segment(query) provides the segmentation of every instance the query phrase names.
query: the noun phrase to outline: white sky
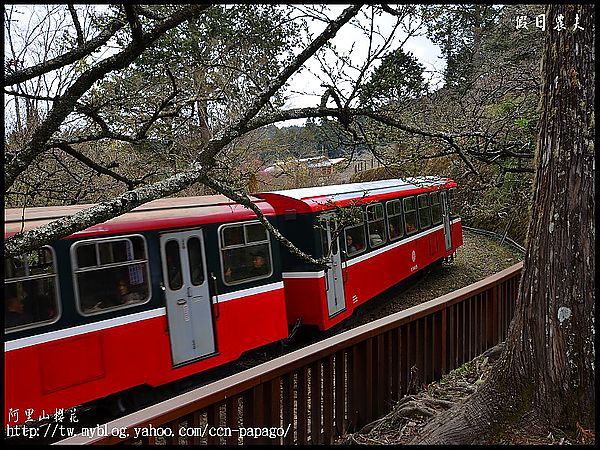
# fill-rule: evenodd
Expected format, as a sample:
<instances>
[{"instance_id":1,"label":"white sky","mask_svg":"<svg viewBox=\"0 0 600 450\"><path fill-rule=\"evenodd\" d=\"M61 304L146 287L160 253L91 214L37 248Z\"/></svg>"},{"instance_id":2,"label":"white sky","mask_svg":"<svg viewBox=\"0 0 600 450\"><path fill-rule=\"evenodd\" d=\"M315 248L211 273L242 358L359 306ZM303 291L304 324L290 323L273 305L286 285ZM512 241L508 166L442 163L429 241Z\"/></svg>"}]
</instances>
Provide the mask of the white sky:
<instances>
[{"instance_id":1,"label":"white sky","mask_svg":"<svg viewBox=\"0 0 600 450\"><path fill-rule=\"evenodd\" d=\"M322 82L311 72L322 73L317 59L313 56L308 61L302 71L293 75L289 81L288 100L285 104L285 108L313 107L318 105L324 89L320 86ZM408 39L404 47L405 51L410 51L423 65L426 71L425 78L431 78L430 84L440 86L442 78L441 73L445 66L445 62L441 55L440 49L424 36L416 36ZM354 63L359 64L365 59L368 48L368 41L361 31L348 23L343 26L332 41L340 53L348 54L354 42L354 49L349 56ZM38 14L44 15L46 8L39 5L19 5L15 8L18 12L12 18L24 24L31 19L33 10ZM375 23L383 35L387 35L392 29L395 22L395 16L385 13L376 17ZM329 5L330 11L328 17L333 18L338 17L348 5ZM310 26L313 37L318 35L325 27L325 23L316 21ZM392 50L398 47L401 39L406 35L397 30L390 48ZM282 122L278 126L302 125L305 119ZM102 58L108 57L115 49L105 47L105 51L94 56ZM379 41L375 40L373 44L382 43L381 37ZM362 11L367 11L368 7L363 7ZM5 34L5 51L7 43ZM63 26L71 26L68 22ZM348 72L352 75L356 72ZM343 89L345 85L339 85ZM361 17L361 13L356 17Z\"/></svg>"},{"instance_id":2,"label":"white sky","mask_svg":"<svg viewBox=\"0 0 600 450\"><path fill-rule=\"evenodd\" d=\"M415 36L408 39L404 46L404 50L412 53L425 68L425 79L430 80L431 85L439 87L442 82L442 73L445 67L445 61L441 54L440 48L434 44L425 36ZM324 89L320 86L322 82L308 70L304 69L290 78L288 100L285 105L286 108L292 108L313 107L318 105ZM368 41L363 34L349 23L343 26L332 41L339 52L348 53L354 42L354 47L350 56L353 61L359 63L366 57L368 50ZM376 18L376 23L383 35L387 35L393 28L396 18L389 14L385 13ZM329 5L331 12L328 17L337 17L349 5ZM397 29L390 50L398 48L400 41L405 38L406 34ZM313 55L305 65L314 72L322 73L317 60ZM305 118L276 124L278 127L304 124ZM324 29L325 24L316 22L311 29L315 36ZM307 94L301 94L297 92L307 92ZM379 65L378 61L375 65Z\"/></svg>"}]
</instances>

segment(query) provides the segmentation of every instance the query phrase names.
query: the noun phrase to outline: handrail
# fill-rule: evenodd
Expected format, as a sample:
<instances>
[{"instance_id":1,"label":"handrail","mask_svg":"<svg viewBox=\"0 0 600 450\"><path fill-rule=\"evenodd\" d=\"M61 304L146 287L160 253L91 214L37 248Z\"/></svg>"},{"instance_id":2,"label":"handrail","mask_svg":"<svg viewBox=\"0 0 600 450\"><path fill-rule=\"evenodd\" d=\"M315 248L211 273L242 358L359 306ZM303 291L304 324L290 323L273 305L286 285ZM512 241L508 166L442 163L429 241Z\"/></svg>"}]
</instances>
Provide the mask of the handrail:
<instances>
[{"instance_id":1,"label":"handrail","mask_svg":"<svg viewBox=\"0 0 600 450\"><path fill-rule=\"evenodd\" d=\"M391 330L451 307L456 304L487 292L492 292L495 288L510 279L518 276L524 264L520 262L500 272L482 280L437 298L357 327L259 365L180 395L124 417L112 421L105 425L109 429L127 429L132 438L134 428L143 428L150 425L157 427L189 415L262 384L276 379L297 369L304 368L336 353L374 337L378 337ZM103 437L86 437L78 435L58 442L58 444L89 444L98 443L109 444L124 441L115 436Z\"/></svg>"}]
</instances>

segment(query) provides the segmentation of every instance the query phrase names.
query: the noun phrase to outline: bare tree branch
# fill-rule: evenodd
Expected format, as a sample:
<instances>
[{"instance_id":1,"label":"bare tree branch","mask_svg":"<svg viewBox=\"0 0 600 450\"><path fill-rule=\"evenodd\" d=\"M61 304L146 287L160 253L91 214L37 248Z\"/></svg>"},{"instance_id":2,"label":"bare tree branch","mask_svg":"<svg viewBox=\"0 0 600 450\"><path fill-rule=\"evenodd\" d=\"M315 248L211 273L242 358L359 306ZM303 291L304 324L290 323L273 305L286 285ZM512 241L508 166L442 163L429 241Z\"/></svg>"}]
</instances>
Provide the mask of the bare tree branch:
<instances>
[{"instance_id":1,"label":"bare tree branch","mask_svg":"<svg viewBox=\"0 0 600 450\"><path fill-rule=\"evenodd\" d=\"M114 19L106 25L106 29L90 40L73 50L48 61L46 61L38 65L7 73L5 72L4 86L9 86L23 82L75 62L97 49L106 43L124 24L120 19Z\"/></svg>"},{"instance_id":2,"label":"bare tree branch","mask_svg":"<svg viewBox=\"0 0 600 450\"><path fill-rule=\"evenodd\" d=\"M161 117L161 112L166 108L172 104L172 100L176 97L179 91L176 82L175 78L169 68L167 66L166 72L170 79L173 89L171 93L167 98L165 98L157 108L150 119L143 125L136 135L136 140L142 139L146 134L152 125L157 120Z\"/></svg>"},{"instance_id":3,"label":"bare tree branch","mask_svg":"<svg viewBox=\"0 0 600 450\"><path fill-rule=\"evenodd\" d=\"M61 97L52 97L33 95L22 92L14 91L6 89L4 89L4 93L10 95L26 98L34 100L50 101L54 101Z\"/></svg>"},{"instance_id":4,"label":"bare tree branch","mask_svg":"<svg viewBox=\"0 0 600 450\"><path fill-rule=\"evenodd\" d=\"M171 15L168 19L157 25L150 31L144 34L141 41L133 41L122 51L100 62L83 73L55 103L45 119L35 131L26 147L6 163L5 171L5 193L12 186L15 180L39 154L45 150L45 144L51 137L54 132L58 130L63 121L73 110L79 98L97 81L112 71L122 69L135 60L138 56L167 31L177 26L207 9L210 5L193 5L181 9Z\"/></svg>"},{"instance_id":5,"label":"bare tree branch","mask_svg":"<svg viewBox=\"0 0 600 450\"><path fill-rule=\"evenodd\" d=\"M131 180L97 163L80 152L76 150L71 146L63 142L55 145L66 153L72 156L97 172L107 175L118 181L122 182L127 186L129 190L133 190L135 186L140 184L140 181Z\"/></svg>"},{"instance_id":6,"label":"bare tree branch","mask_svg":"<svg viewBox=\"0 0 600 450\"><path fill-rule=\"evenodd\" d=\"M236 138L240 136L247 130L246 126L250 120L256 116L260 110L269 100L301 66L325 44L330 39L334 36L340 28L356 15L362 6L363 5L353 5L344 10L337 19L331 21L324 31L315 39L289 64L283 70L270 84L266 89L259 94L255 100L246 110L240 119L224 133L209 142L208 148L200 155L203 162L210 162L219 150Z\"/></svg>"},{"instance_id":7,"label":"bare tree branch","mask_svg":"<svg viewBox=\"0 0 600 450\"><path fill-rule=\"evenodd\" d=\"M141 41L143 37L143 33L142 26L139 20L138 14L135 5L129 4L124 4L124 8L126 15L127 20L130 26L132 33L132 37L134 41Z\"/></svg>"},{"instance_id":8,"label":"bare tree branch","mask_svg":"<svg viewBox=\"0 0 600 450\"><path fill-rule=\"evenodd\" d=\"M78 17L76 10L73 4L69 3L68 8L71 14L72 20L76 30L77 36L78 47L80 48L84 46L85 44L83 32Z\"/></svg>"}]
</instances>

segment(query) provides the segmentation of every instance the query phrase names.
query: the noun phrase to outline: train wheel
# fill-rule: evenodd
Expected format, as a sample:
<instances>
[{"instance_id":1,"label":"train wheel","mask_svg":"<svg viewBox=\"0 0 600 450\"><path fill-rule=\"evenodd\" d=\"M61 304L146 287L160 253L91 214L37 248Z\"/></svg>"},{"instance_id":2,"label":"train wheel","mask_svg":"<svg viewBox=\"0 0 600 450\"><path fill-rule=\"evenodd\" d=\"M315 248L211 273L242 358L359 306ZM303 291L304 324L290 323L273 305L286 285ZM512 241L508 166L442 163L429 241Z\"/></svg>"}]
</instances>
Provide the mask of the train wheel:
<instances>
[{"instance_id":1,"label":"train wheel","mask_svg":"<svg viewBox=\"0 0 600 450\"><path fill-rule=\"evenodd\" d=\"M107 406L111 416L117 418L134 412L149 406L156 402L156 393L154 389L148 386L140 386L121 393L116 394L107 399L108 403Z\"/></svg>"}]
</instances>

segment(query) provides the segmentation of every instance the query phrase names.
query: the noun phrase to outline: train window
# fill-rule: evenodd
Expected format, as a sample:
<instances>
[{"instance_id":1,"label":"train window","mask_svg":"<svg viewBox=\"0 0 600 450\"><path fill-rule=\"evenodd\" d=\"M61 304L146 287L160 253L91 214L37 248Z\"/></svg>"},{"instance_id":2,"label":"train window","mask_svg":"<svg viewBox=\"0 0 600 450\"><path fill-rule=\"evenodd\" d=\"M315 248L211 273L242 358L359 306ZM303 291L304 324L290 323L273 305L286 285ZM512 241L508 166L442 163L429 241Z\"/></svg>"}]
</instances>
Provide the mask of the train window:
<instances>
[{"instance_id":1,"label":"train window","mask_svg":"<svg viewBox=\"0 0 600 450\"><path fill-rule=\"evenodd\" d=\"M81 268L93 266L96 266L98 263L96 255L96 248L95 244L82 244L77 249L77 257L80 269Z\"/></svg>"},{"instance_id":2,"label":"train window","mask_svg":"<svg viewBox=\"0 0 600 450\"><path fill-rule=\"evenodd\" d=\"M455 188L452 188L448 190L448 194L447 198L449 215L450 217L454 217L458 216L454 209L454 198Z\"/></svg>"},{"instance_id":3,"label":"train window","mask_svg":"<svg viewBox=\"0 0 600 450\"><path fill-rule=\"evenodd\" d=\"M370 247L374 248L383 245L387 240L385 230L385 222L384 209L382 204L373 204L366 207L368 234Z\"/></svg>"},{"instance_id":4,"label":"train window","mask_svg":"<svg viewBox=\"0 0 600 450\"><path fill-rule=\"evenodd\" d=\"M179 247L179 242L176 240L169 240L165 246L165 251L167 270L167 278L168 286L171 291L178 291L183 285L182 271Z\"/></svg>"},{"instance_id":5,"label":"train window","mask_svg":"<svg viewBox=\"0 0 600 450\"><path fill-rule=\"evenodd\" d=\"M406 233L410 235L415 233L418 229L417 224L417 220L416 201L415 197L409 197L404 199L403 203L404 209L404 216L406 228Z\"/></svg>"},{"instance_id":6,"label":"train window","mask_svg":"<svg viewBox=\"0 0 600 450\"><path fill-rule=\"evenodd\" d=\"M224 225L220 228L220 245L222 262L223 280L227 286L270 277L273 273L270 241L268 232L260 222L253 222L244 224Z\"/></svg>"},{"instance_id":7,"label":"train window","mask_svg":"<svg viewBox=\"0 0 600 450\"><path fill-rule=\"evenodd\" d=\"M442 222L442 212L440 200L440 192L435 192L431 194L431 208L432 218L433 224L438 224Z\"/></svg>"},{"instance_id":8,"label":"train window","mask_svg":"<svg viewBox=\"0 0 600 450\"><path fill-rule=\"evenodd\" d=\"M388 231L390 240L395 240L399 238L403 235L402 227L401 212L401 205L400 200L393 200L386 203L387 214L388 222Z\"/></svg>"},{"instance_id":9,"label":"train window","mask_svg":"<svg viewBox=\"0 0 600 450\"><path fill-rule=\"evenodd\" d=\"M202 285L204 282L204 271L202 257L202 245L200 239L197 237L191 237L187 242L188 257L190 268L190 278L193 285L198 286Z\"/></svg>"},{"instance_id":10,"label":"train window","mask_svg":"<svg viewBox=\"0 0 600 450\"><path fill-rule=\"evenodd\" d=\"M74 272L74 284L78 307L79 311L84 315L90 315L137 305L147 302L150 298L149 271L145 239L139 235L105 239L98 239L75 243L72 249L72 253Z\"/></svg>"},{"instance_id":11,"label":"train window","mask_svg":"<svg viewBox=\"0 0 600 450\"><path fill-rule=\"evenodd\" d=\"M364 223L354 226L346 227L344 230L344 236L346 244L346 252L349 257L358 254L362 252L366 249L365 238L365 232Z\"/></svg>"},{"instance_id":12,"label":"train window","mask_svg":"<svg viewBox=\"0 0 600 450\"><path fill-rule=\"evenodd\" d=\"M242 226L238 226L234 227L229 227L222 229L222 242L223 246L227 247L235 245L244 244L244 231Z\"/></svg>"},{"instance_id":13,"label":"train window","mask_svg":"<svg viewBox=\"0 0 600 450\"><path fill-rule=\"evenodd\" d=\"M431 224L431 208L429 205L429 196L426 194L422 194L418 196L418 203L419 217L420 229L428 228Z\"/></svg>"},{"instance_id":14,"label":"train window","mask_svg":"<svg viewBox=\"0 0 600 450\"><path fill-rule=\"evenodd\" d=\"M258 223L250 225L244 227L246 232L246 236L247 242L259 242L267 240L267 230L262 224Z\"/></svg>"},{"instance_id":15,"label":"train window","mask_svg":"<svg viewBox=\"0 0 600 450\"><path fill-rule=\"evenodd\" d=\"M21 329L55 322L59 316L59 308L56 266L53 250L46 246L17 257L5 257L5 332L11 332Z\"/></svg>"},{"instance_id":16,"label":"train window","mask_svg":"<svg viewBox=\"0 0 600 450\"><path fill-rule=\"evenodd\" d=\"M326 256L330 254L330 253L334 255L338 253L338 240L333 230L331 231L333 240L330 243L327 229L320 229L321 240L320 238L322 249L322 256Z\"/></svg>"}]
</instances>

